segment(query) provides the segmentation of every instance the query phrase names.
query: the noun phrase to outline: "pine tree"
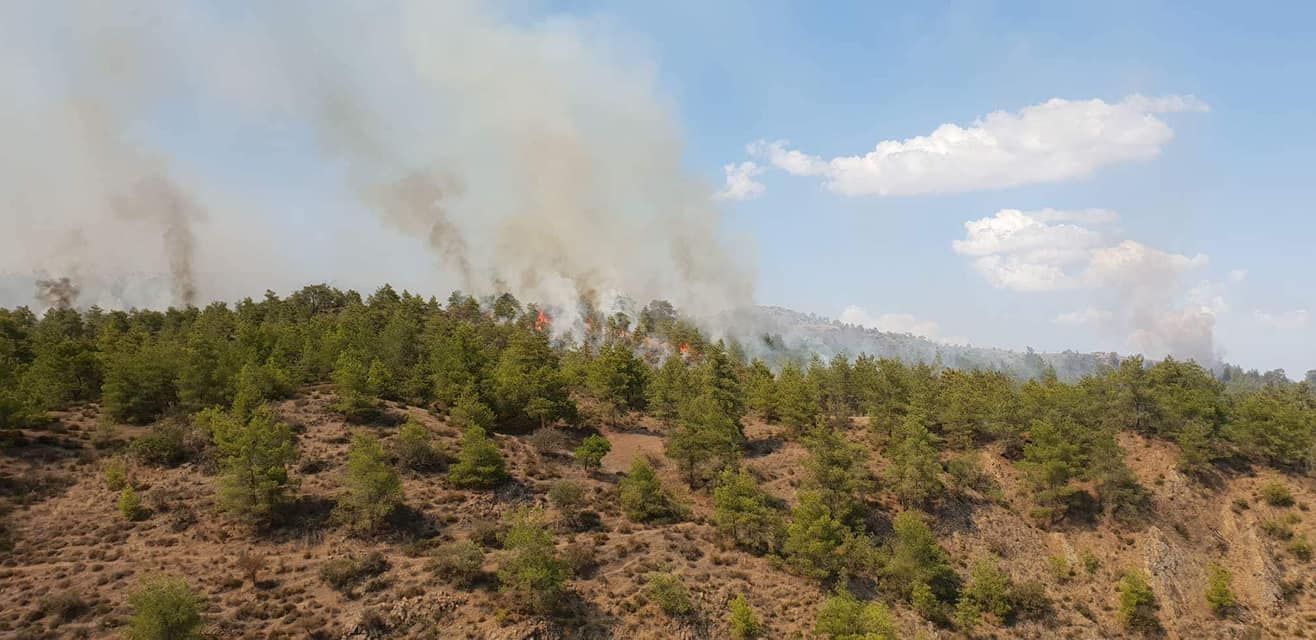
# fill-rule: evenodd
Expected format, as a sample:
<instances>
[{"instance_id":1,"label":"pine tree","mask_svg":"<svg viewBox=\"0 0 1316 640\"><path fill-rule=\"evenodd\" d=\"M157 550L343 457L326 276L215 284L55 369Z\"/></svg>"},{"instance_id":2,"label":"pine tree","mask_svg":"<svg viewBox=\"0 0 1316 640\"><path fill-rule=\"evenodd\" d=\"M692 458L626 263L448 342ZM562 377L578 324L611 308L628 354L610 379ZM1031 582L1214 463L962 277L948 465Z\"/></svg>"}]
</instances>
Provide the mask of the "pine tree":
<instances>
[{"instance_id":1,"label":"pine tree","mask_svg":"<svg viewBox=\"0 0 1316 640\"><path fill-rule=\"evenodd\" d=\"M450 467L448 478L454 486L466 488L492 488L507 480L506 463L496 443L487 437L483 429L472 425L464 432L460 450L455 463Z\"/></svg>"},{"instance_id":2,"label":"pine tree","mask_svg":"<svg viewBox=\"0 0 1316 640\"><path fill-rule=\"evenodd\" d=\"M685 410L681 419L681 427L669 437L666 447L667 456L677 462L691 487L704 484L721 471L739 460L744 441L739 424L729 416L723 413L723 408L714 395L707 392L695 399Z\"/></svg>"},{"instance_id":3,"label":"pine tree","mask_svg":"<svg viewBox=\"0 0 1316 640\"><path fill-rule=\"evenodd\" d=\"M778 400L777 405L781 421L791 435L797 437L805 433L816 424L821 413L817 392L794 363L787 363L779 373L776 386Z\"/></svg>"},{"instance_id":4,"label":"pine tree","mask_svg":"<svg viewBox=\"0 0 1316 640\"><path fill-rule=\"evenodd\" d=\"M781 517L770 496L760 489L752 475L743 468L722 470L713 493L714 523L720 532L741 547L759 553L773 552L776 548L781 526Z\"/></svg>"},{"instance_id":5,"label":"pine tree","mask_svg":"<svg viewBox=\"0 0 1316 640\"><path fill-rule=\"evenodd\" d=\"M501 590L515 593L531 604L532 608L541 612L551 611L560 601L570 575L570 567L559 558L555 550L552 535L543 525L543 514L540 510L522 509L513 512L509 517L507 530L503 538L503 547L506 552L506 558L498 572Z\"/></svg>"},{"instance_id":6,"label":"pine tree","mask_svg":"<svg viewBox=\"0 0 1316 640\"><path fill-rule=\"evenodd\" d=\"M264 521L269 519L288 500L287 493L294 483L289 478L288 467L297 457L293 433L288 425L278 421L269 409L259 409L246 419L211 408L199 415L197 421L208 427L219 453L222 477L219 493L219 504L227 510Z\"/></svg>"},{"instance_id":7,"label":"pine tree","mask_svg":"<svg viewBox=\"0 0 1316 640\"><path fill-rule=\"evenodd\" d=\"M362 533L376 531L405 501L401 479L394 468L386 460L384 450L377 438L364 434L359 434L354 437L348 453L348 461L344 483L348 492L339 502L339 508L351 526Z\"/></svg>"},{"instance_id":8,"label":"pine tree","mask_svg":"<svg viewBox=\"0 0 1316 640\"><path fill-rule=\"evenodd\" d=\"M926 418L919 410L910 413L894 434L888 449L889 464L886 470L886 479L891 489L906 507L925 506L943 493L944 488L940 479L941 470L933 437L924 424Z\"/></svg>"}]
</instances>

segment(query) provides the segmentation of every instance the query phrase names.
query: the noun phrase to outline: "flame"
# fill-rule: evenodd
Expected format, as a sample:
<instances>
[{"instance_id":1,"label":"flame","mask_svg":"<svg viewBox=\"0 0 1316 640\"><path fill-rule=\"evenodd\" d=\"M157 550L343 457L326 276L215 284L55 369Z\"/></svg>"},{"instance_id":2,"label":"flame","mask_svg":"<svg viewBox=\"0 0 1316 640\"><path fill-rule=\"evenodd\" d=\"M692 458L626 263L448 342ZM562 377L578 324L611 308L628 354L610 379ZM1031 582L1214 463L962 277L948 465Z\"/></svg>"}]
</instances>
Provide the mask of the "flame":
<instances>
[{"instance_id":1,"label":"flame","mask_svg":"<svg viewBox=\"0 0 1316 640\"><path fill-rule=\"evenodd\" d=\"M681 343L678 348L678 349L682 356L688 355L690 351L690 347L689 343Z\"/></svg>"},{"instance_id":2,"label":"flame","mask_svg":"<svg viewBox=\"0 0 1316 640\"><path fill-rule=\"evenodd\" d=\"M547 326L550 321L550 317L541 310L539 310L534 325L534 330L541 333L545 326Z\"/></svg>"},{"instance_id":3,"label":"flame","mask_svg":"<svg viewBox=\"0 0 1316 640\"><path fill-rule=\"evenodd\" d=\"M587 330L591 330L593 329L593 325L591 321L587 319L584 321L584 325L586 329Z\"/></svg>"}]
</instances>

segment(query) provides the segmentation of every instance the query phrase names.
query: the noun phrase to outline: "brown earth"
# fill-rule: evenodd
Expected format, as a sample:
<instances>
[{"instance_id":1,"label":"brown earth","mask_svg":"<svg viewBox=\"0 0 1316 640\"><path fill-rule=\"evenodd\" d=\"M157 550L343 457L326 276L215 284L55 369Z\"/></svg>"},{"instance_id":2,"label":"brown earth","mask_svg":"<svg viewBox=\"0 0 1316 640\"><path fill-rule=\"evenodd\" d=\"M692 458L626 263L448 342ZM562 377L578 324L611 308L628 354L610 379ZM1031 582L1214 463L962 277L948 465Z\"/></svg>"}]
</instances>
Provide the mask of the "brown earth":
<instances>
[{"instance_id":1,"label":"brown earth","mask_svg":"<svg viewBox=\"0 0 1316 640\"><path fill-rule=\"evenodd\" d=\"M515 480L497 491L456 490L438 473L404 475L408 512L389 533L371 539L356 538L328 520L353 429L369 429L390 438L397 427L350 427L328 409L333 396L318 388L277 404L278 413L298 430L302 457L294 471L300 497L295 522L263 534L215 510L213 469L192 462L173 469L137 466L131 472L150 515L142 522L125 521L99 471L105 452L90 445L98 418L95 406L61 414L57 427L32 433L0 452L0 470L13 550L0 556L0 638L117 638L130 610L126 599L142 576L158 573L180 574L207 597L207 633L220 638L340 638L395 637L520 639L577 638L727 638L726 602L742 592L764 621L768 638L808 638L825 592L817 582L790 574L776 561L726 548L710 523L710 498L684 490L673 469L662 463L663 425L648 418L631 417L627 428L603 428L613 445L601 471L592 474L572 464L568 451L538 452L525 436L496 435ZM1175 471L1176 450L1169 444L1123 436L1130 466L1153 495L1154 512L1148 525L1129 530L1099 523L1042 529L1027 519L1031 496L1014 466L992 447L981 452L984 471L999 484L999 494L951 501L937 512L933 527L963 573L979 557L994 553L1017 580L1041 579L1055 603L1053 618L1006 628L984 624L975 638L1122 638L1116 615L1119 576L1127 567L1146 570L1160 602L1159 615L1169 638L1316 638L1316 590L1311 565L1298 561L1260 527L1263 520L1287 521L1295 531L1316 539L1310 506L1316 499L1312 481L1264 471L1223 479L1218 487L1206 488ZM440 543L476 536L514 507L542 504L553 481L566 478L586 486L602 523L595 531L577 533L558 527L559 548L585 549L597 565L573 580L569 610L584 624L540 619L524 613L489 580L470 590L455 589L433 575L426 556ZM637 455L654 458L664 479L693 509L692 521L669 525L636 525L620 515L615 483ZM780 439L774 426L748 421L748 463L768 490L791 503L804 476L801 445ZM319 576L326 560L373 551L387 555L389 570L344 594L331 588ZM697 612L674 620L644 598L647 574L659 570L677 573L690 589ZM1228 620L1212 616L1203 597L1207 567L1213 561L1230 568L1242 607ZM458 432L420 408L390 405L390 414L420 419L450 453L456 451ZM907 637L963 637L925 622L900 605L898 618ZM1274 479L1289 485L1298 504L1290 508L1267 507L1257 490ZM235 563L242 552L266 559L253 585ZM882 494L871 497L880 534L896 503ZM61 617L56 602L81 600L82 609ZM1073 575L1056 575L1052 556L1063 558ZM491 551L484 569L495 572L500 552ZM1082 567L1085 554L1099 560L1091 574ZM141 428L117 427L120 438L132 438ZM850 436L868 444L867 431L858 425ZM567 431L575 443L585 434Z\"/></svg>"}]
</instances>

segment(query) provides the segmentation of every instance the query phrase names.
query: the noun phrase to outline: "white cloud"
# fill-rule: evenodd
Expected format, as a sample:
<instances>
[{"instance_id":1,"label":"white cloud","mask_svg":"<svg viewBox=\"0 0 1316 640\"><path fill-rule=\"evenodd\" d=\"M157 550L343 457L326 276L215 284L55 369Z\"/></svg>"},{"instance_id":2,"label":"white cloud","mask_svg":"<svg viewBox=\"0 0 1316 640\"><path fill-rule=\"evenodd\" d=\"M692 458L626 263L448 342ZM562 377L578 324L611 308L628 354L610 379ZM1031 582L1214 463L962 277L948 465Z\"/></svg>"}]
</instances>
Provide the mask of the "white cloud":
<instances>
[{"instance_id":1,"label":"white cloud","mask_svg":"<svg viewBox=\"0 0 1316 640\"><path fill-rule=\"evenodd\" d=\"M1254 312L1255 319L1263 325L1272 328L1289 330L1306 328L1310 323L1311 315L1307 309L1298 309L1289 311L1274 313L1258 310Z\"/></svg>"},{"instance_id":2,"label":"white cloud","mask_svg":"<svg viewBox=\"0 0 1316 640\"><path fill-rule=\"evenodd\" d=\"M747 161L737 164L731 163L724 166L726 183L724 188L715 194L715 198L721 200L745 200L757 198L765 191L765 186L755 178L763 173L764 169L752 161Z\"/></svg>"},{"instance_id":3,"label":"white cloud","mask_svg":"<svg viewBox=\"0 0 1316 640\"><path fill-rule=\"evenodd\" d=\"M1229 271L1227 278L1228 282L1234 284L1243 282L1248 277L1248 271L1245 269L1237 269Z\"/></svg>"},{"instance_id":4,"label":"white cloud","mask_svg":"<svg viewBox=\"0 0 1316 640\"><path fill-rule=\"evenodd\" d=\"M903 313L890 313L874 316L868 311L856 305L850 305L845 308L838 318L841 322L892 333L905 333L927 338L934 341L951 344L968 344L967 338L941 336L939 323L932 321L919 319L911 314Z\"/></svg>"},{"instance_id":5,"label":"white cloud","mask_svg":"<svg viewBox=\"0 0 1316 640\"><path fill-rule=\"evenodd\" d=\"M1154 357L1170 354L1207 363L1214 361L1214 319L1229 308L1221 289L1225 284L1202 281L1190 288L1186 286L1185 275L1208 264L1208 256L1201 254L1191 256L1164 251L1134 240L1118 238L1118 230L1108 227L1119 219L1116 213L1103 210L1061 211L1056 210L1026 211L1006 208L987 218L965 222L965 239L952 241L954 252L973 258L973 266L993 287L1030 292L1068 290L1087 292L1098 305L1053 317L1057 324L1090 326L1124 336L1131 348ZM1230 284L1239 277L1231 274Z\"/></svg>"},{"instance_id":6,"label":"white cloud","mask_svg":"<svg viewBox=\"0 0 1316 640\"><path fill-rule=\"evenodd\" d=\"M843 195L907 195L997 189L1087 177L1105 166L1155 157L1173 136L1173 131L1157 114L1209 110L1209 106L1191 96L1146 97L1135 94L1120 101L1052 99L1014 112L997 111L978 118L971 125L942 124L929 134L901 140L883 140L865 155L836 157L829 160L789 148L786 141L762 141L749 145L748 152L795 176L821 176L827 188Z\"/></svg>"}]
</instances>

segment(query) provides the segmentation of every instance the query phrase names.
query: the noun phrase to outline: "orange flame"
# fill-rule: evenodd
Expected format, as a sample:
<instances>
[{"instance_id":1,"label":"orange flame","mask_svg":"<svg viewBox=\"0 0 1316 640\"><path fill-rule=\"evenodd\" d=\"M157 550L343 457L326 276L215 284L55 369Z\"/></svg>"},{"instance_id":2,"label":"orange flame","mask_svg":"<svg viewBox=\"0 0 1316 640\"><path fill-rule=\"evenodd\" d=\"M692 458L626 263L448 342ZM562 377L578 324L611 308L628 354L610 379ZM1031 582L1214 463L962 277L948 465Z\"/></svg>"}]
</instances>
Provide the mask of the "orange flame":
<instances>
[{"instance_id":1,"label":"orange flame","mask_svg":"<svg viewBox=\"0 0 1316 640\"><path fill-rule=\"evenodd\" d=\"M550 317L541 310L539 310L534 325L534 330L537 332L542 332L543 328L550 322Z\"/></svg>"},{"instance_id":2,"label":"orange flame","mask_svg":"<svg viewBox=\"0 0 1316 640\"><path fill-rule=\"evenodd\" d=\"M690 345L687 343L681 343L678 348L682 356L688 355L690 350Z\"/></svg>"},{"instance_id":3,"label":"orange flame","mask_svg":"<svg viewBox=\"0 0 1316 640\"><path fill-rule=\"evenodd\" d=\"M587 319L584 321L584 325L587 330L591 330L593 329L593 325L591 321Z\"/></svg>"}]
</instances>

